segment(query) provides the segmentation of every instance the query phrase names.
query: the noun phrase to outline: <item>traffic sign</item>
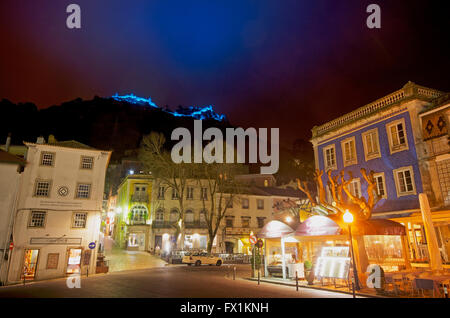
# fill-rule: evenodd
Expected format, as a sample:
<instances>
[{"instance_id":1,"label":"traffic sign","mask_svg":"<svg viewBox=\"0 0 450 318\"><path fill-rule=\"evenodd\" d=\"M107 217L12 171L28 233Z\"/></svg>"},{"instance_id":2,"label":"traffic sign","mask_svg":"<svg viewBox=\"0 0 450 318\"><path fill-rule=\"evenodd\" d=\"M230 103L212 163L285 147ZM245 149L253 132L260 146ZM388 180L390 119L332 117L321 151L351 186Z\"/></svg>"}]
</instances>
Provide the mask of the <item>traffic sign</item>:
<instances>
[{"instance_id":1,"label":"traffic sign","mask_svg":"<svg viewBox=\"0 0 450 318\"><path fill-rule=\"evenodd\" d=\"M256 245L258 248L262 248L263 246L263 241L260 239L259 238L256 244Z\"/></svg>"},{"instance_id":2,"label":"traffic sign","mask_svg":"<svg viewBox=\"0 0 450 318\"><path fill-rule=\"evenodd\" d=\"M91 244L90 242L88 246L90 249L94 249L96 247L96 243L94 242L91 242Z\"/></svg>"},{"instance_id":3,"label":"traffic sign","mask_svg":"<svg viewBox=\"0 0 450 318\"><path fill-rule=\"evenodd\" d=\"M252 235L251 235L249 239L251 244L256 244L257 240L256 236Z\"/></svg>"}]
</instances>

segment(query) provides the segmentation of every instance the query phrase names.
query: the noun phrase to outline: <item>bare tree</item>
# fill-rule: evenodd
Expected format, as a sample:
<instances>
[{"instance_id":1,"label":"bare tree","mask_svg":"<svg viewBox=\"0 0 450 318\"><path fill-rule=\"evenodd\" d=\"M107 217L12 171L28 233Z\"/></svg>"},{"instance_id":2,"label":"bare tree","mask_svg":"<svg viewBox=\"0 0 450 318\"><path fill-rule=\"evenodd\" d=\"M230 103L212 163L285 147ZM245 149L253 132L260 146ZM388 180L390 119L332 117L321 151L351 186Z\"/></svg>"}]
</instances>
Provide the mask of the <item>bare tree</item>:
<instances>
[{"instance_id":1,"label":"bare tree","mask_svg":"<svg viewBox=\"0 0 450 318\"><path fill-rule=\"evenodd\" d=\"M350 190L349 186L353 178L351 171L347 172L349 179L345 180L345 171L342 170L338 175L332 176L330 169L327 173L328 179L327 185L333 199L333 204L331 205L326 201L325 188L322 178L323 174L323 170L316 170L315 179L319 193L318 200L314 199L309 190L306 183L297 179L298 188L307 195L311 203L313 212L317 214L327 215L336 217L340 217L347 210L353 211L358 219L366 220L371 218L373 208L379 199L376 190L376 184L373 170L368 175L364 168L360 169L364 179L367 183L367 202L364 196L359 197L354 195Z\"/></svg>"},{"instance_id":2,"label":"bare tree","mask_svg":"<svg viewBox=\"0 0 450 318\"><path fill-rule=\"evenodd\" d=\"M178 248L183 248L184 244L185 222L184 224L185 204L185 192L188 179L192 178L192 164L186 163L174 163L168 150L164 150L163 146L165 142L164 134L152 132L150 134L143 137L139 153L139 158L148 171L149 169L156 180L158 184L166 186L174 191L175 191L179 207L179 214L176 221L170 225L175 229L175 236L177 240Z\"/></svg>"},{"instance_id":3,"label":"bare tree","mask_svg":"<svg viewBox=\"0 0 450 318\"><path fill-rule=\"evenodd\" d=\"M222 222L233 203L239 202L240 199L239 195L242 191L242 186L235 180L234 176L246 170L242 165L236 164L214 163L206 164L197 164L195 171L195 177L199 185L207 188L210 198L202 197L202 201L204 214L208 232L207 252L211 253L213 242L216 236Z\"/></svg>"}]
</instances>

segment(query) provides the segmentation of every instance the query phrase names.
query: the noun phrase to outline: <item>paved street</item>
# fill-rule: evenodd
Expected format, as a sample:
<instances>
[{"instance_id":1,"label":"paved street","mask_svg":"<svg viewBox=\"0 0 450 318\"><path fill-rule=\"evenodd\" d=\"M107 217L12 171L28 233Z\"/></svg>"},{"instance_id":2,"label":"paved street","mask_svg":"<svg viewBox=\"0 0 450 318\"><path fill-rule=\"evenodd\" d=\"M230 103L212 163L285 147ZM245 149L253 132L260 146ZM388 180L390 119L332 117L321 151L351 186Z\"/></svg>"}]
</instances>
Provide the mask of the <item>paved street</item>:
<instances>
[{"instance_id":1,"label":"paved street","mask_svg":"<svg viewBox=\"0 0 450 318\"><path fill-rule=\"evenodd\" d=\"M128 270L132 270L145 269L157 267L163 267L167 263L160 258L143 251L128 251L120 248L114 247L110 251L106 251L105 254L106 258L109 262L109 272L114 272Z\"/></svg>"},{"instance_id":2,"label":"paved street","mask_svg":"<svg viewBox=\"0 0 450 318\"><path fill-rule=\"evenodd\" d=\"M332 297L347 298L352 296L344 294L303 288L297 293L294 287L263 283L258 286L256 282L242 279L250 275L248 265L237 265L237 280L232 280L231 267L226 265L221 267L211 266L190 267L183 265L171 265L169 266L140 270L116 272L81 278L81 288L67 288L65 279L58 279L50 281L30 283L24 286L19 285L15 286L0 287L0 298L9 297L49 297L53 298L68 297L82 298L101 297L120 297L124 298L135 297L139 298L152 297L174 297L193 298L204 297L213 298L217 297L224 298L290 298L299 297L310 298L314 297L321 298L328 298Z\"/></svg>"}]
</instances>

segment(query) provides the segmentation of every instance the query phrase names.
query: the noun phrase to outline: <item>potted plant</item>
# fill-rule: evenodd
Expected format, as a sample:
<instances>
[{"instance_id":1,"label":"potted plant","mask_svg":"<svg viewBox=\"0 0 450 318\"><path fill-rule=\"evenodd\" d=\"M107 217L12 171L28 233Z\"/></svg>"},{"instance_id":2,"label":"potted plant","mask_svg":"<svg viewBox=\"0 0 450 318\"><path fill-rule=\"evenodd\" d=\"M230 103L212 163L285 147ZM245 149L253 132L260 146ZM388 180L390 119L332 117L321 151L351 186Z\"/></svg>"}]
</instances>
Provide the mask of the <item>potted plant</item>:
<instances>
[{"instance_id":1,"label":"potted plant","mask_svg":"<svg viewBox=\"0 0 450 318\"><path fill-rule=\"evenodd\" d=\"M308 285L313 285L314 277L313 265L311 261L307 260L304 262L305 276L305 277L308 283Z\"/></svg>"}]
</instances>

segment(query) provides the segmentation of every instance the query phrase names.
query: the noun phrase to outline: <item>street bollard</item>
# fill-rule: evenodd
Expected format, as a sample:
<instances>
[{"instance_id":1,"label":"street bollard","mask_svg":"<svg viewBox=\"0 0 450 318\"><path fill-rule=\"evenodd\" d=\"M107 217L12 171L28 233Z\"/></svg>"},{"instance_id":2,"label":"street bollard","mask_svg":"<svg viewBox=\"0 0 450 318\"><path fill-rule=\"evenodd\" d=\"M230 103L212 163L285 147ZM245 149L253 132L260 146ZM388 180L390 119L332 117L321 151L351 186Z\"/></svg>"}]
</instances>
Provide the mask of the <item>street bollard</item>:
<instances>
[{"instance_id":1,"label":"street bollard","mask_svg":"<svg viewBox=\"0 0 450 318\"><path fill-rule=\"evenodd\" d=\"M444 294L445 298L448 298L448 291L447 286L444 285Z\"/></svg>"},{"instance_id":2,"label":"street bollard","mask_svg":"<svg viewBox=\"0 0 450 318\"><path fill-rule=\"evenodd\" d=\"M353 280L352 283L352 288L353 298L356 298L355 293L355 286Z\"/></svg>"},{"instance_id":3,"label":"street bollard","mask_svg":"<svg viewBox=\"0 0 450 318\"><path fill-rule=\"evenodd\" d=\"M260 272L258 269L258 285L260 285Z\"/></svg>"},{"instance_id":4,"label":"street bollard","mask_svg":"<svg viewBox=\"0 0 450 318\"><path fill-rule=\"evenodd\" d=\"M234 265L233 270L233 280L235 280L236 276L236 268Z\"/></svg>"},{"instance_id":5,"label":"street bollard","mask_svg":"<svg viewBox=\"0 0 450 318\"><path fill-rule=\"evenodd\" d=\"M296 271L296 291L300 290L299 289L298 282L298 271Z\"/></svg>"}]
</instances>

